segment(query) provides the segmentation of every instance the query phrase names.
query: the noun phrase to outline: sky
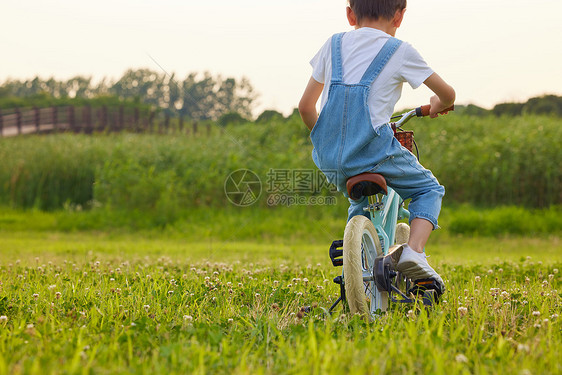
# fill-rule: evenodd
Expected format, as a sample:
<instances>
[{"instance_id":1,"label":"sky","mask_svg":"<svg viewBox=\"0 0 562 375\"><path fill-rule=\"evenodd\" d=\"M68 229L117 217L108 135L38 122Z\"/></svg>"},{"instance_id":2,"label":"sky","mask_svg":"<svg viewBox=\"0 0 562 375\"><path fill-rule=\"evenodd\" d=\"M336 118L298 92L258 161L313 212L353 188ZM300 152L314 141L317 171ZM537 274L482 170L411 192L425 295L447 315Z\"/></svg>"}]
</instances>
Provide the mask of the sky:
<instances>
[{"instance_id":1,"label":"sky","mask_svg":"<svg viewBox=\"0 0 562 375\"><path fill-rule=\"evenodd\" d=\"M128 68L146 68L173 73L180 79L193 72L208 72L225 77L248 78L259 96L256 114L266 109L274 109L288 115L296 107L311 73L309 61L332 34L350 29L345 14L346 0L151 0L100 0L96 1L46 0L4 1L0 4L0 83L8 79L26 79L38 76L45 78L67 79L77 75L92 76L95 82L103 78L118 79ZM458 104L474 104L488 108L505 101L524 101L531 97L546 94L562 94L562 45L559 40L562 35L562 0L409 0L406 15L397 37L412 44L436 72L456 89ZM431 92L423 86L415 91L406 84L396 109L413 107L428 103Z\"/></svg>"}]
</instances>

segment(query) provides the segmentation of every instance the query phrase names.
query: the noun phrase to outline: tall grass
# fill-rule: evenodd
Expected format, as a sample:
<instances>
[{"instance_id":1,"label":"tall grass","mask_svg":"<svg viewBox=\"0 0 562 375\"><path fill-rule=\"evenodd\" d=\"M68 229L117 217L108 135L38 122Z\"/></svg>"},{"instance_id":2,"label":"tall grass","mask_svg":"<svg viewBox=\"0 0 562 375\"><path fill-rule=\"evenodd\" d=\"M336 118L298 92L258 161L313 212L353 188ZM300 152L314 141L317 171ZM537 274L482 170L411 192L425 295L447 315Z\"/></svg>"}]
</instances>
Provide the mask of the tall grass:
<instances>
[{"instance_id":1,"label":"tall grass","mask_svg":"<svg viewBox=\"0 0 562 375\"><path fill-rule=\"evenodd\" d=\"M541 116L503 117L486 117L456 116L452 115L433 120L412 121L407 125L416 131L416 138L422 153L421 162L434 172L447 189L448 198L457 202L468 202L484 205L521 205L529 207L548 207L549 205L562 203L562 158L560 152L560 139L562 139L562 129L558 119Z\"/></svg>"},{"instance_id":2,"label":"tall grass","mask_svg":"<svg viewBox=\"0 0 562 375\"><path fill-rule=\"evenodd\" d=\"M311 146L307 131L299 121L294 118L288 121L269 124L247 124L220 129L216 128L208 135L189 136L184 134L158 135L126 134L26 136L0 140L0 204L26 208L55 209L65 206L87 207L91 206L153 213L163 224L176 219L180 208L209 207L216 209L229 204L224 193L225 178L233 171L243 168L252 170L261 178L264 191L268 186L268 172L272 169L316 169L310 158ZM466 202L484 206L505 205L521 205L531 207L547 207L554 204L562 204L561 178L562 174L559 151L559 141L562 137L562 130L556 119L544 117L493 118L478 118L451 115L434 120L412 121L409 127L415 129L421 152L421 162L433 171L447 190L446 200L450 202ZM257 204L263 207L268 206L265 192ZM334 194L325 190L313 194Z\"/></svg>"}]
</instances>

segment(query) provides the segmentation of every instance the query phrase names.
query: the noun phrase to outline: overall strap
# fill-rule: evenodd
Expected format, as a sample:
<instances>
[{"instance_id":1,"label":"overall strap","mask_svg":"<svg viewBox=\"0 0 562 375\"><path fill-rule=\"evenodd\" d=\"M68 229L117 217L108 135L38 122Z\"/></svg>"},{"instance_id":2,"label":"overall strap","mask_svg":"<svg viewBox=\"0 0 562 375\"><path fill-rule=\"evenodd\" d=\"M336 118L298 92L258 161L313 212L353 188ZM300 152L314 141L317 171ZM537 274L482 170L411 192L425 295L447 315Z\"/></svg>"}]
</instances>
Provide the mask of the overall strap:
<instances>
[{"instance_id":1,"label":"overall strap","mask_svg":"<svg viewBox=\"0 0 562 375\"><path fill-rule=\"evenodd\" d=\"M331 43L332 60L332 73L331 82L340 82L343 80L343 76L341 50L341 44L342 38L345 33L341 33L333 35Z\"/></svg>"},{"instance_id":2,"label":"overall strap","mask_svg":"<svg viewBox=\"0 0 562 375\"><path fill-rule=\"evenodd\" d=\"M373 83L387 63L396 51L403 41L392 37L387 40L387 41L383 47L375 57L370 65L367 69L362 78L360 84L369 86Z\"/></svg>"}]
</instances>

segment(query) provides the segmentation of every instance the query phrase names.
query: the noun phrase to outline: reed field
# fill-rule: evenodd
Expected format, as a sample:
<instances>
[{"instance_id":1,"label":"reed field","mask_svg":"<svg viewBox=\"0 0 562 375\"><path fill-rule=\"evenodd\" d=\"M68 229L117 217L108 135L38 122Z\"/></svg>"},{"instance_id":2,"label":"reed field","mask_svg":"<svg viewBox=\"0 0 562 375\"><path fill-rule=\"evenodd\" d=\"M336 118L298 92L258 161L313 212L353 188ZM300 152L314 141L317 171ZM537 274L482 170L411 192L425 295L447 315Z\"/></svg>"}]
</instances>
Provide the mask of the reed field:
<instances>
[{"instance_id":1,"label":"reed field","mask_svg":"<svg viewBox=\"0 0 562 375\"><path fill-rule=\"evenodd\" d=\"M447 290L439 304L429 309L419 304L391 304L390 310L371 323L350 314L339 305L331 316L326 311L338 296L339 286L331 281L342 269L332 267L327 251L332 240L343 238L347 202L329 187L297 192L309 203L273 204L267 199L277 191L269 176L280 171L315 171L306 129L296 117L268 125L255 123L211 128L210 134L58 134L0 139L0 374L341 374L562 374L559 354L562 343L560 272L562 265L562 201L558 119L553 117L479 117L452 115L433 120L413 120L407 127L415 130L422 164L431 169L447 190L440 226L428 243L429 261L444 278ZM239 168L253 171L261 180L261 196L247 208L232 204L225 193L227 177Z\"/></svg>"},{"instance_id":2,"label":"reed field","mask_svg":"<svg viewBox=\"0 0 562 375\"><path fill-rule=\"evenodd\" d=\"M202 133L196 136L176 133L163 135L127 134L100 134L95 136L63 134L40 137L20 137L0 140L0 204L23 208L57 209L66 205L97 206L168 213L172 221L177 207L223 206L228 203L224 193L224 181L231 172L242 168L254 171L265 185L269 170L316 170L310 156L311 146L307 130L295 116L287 120L268 124L252 123L220 128L213 126L210 134ZM562 204L561 180L562 172L559 149L562 129L557 118L540 116L506 117L478 117L448 115L435 120L416 119L407 124L409 128L415 130L422 164L432 170L447 190L446 202L470 203L481 206L515 205L533 208L543 208ZM257 203L267 207L265 198ZM315 194L334 194L324 190Z\"/></svg>"}]
</instances>

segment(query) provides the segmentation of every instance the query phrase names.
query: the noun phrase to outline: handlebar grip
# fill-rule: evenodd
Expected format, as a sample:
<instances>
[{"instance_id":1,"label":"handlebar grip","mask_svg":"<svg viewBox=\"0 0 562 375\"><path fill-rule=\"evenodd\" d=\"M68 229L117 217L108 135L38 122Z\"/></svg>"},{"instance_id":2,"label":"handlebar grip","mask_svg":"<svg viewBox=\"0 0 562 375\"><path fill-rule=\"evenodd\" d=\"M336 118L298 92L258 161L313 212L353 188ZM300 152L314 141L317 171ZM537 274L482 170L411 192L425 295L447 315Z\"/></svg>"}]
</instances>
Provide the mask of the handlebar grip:
<instances>
[{"instance_id":1,"label":"handlebar grip","mask_svg":"<svg viewBox=\"0 0 562 375\"><path fill-rule=\"evenodd\" d=\"M416 115L417 117L421 117L428 116L430 112L430 105L426 105L416 108ZM438 113L441 114L445 114L445 113L450 111L454 111L454 105Z\"/></svg>"}]
</instances>

